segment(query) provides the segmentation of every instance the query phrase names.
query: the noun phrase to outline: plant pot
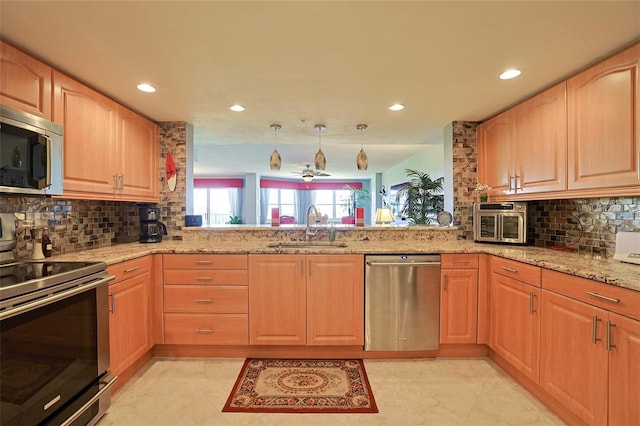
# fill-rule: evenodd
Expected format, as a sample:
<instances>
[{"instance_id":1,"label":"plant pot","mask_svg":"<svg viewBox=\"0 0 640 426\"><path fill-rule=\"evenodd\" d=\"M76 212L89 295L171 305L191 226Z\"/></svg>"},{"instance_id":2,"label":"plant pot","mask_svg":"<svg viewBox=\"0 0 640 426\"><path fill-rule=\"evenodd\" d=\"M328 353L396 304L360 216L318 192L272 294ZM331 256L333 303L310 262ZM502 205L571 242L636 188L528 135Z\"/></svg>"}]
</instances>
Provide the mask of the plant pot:
<instances>
[{"instance_id":1,"label":"plant pot","mask_svg":"<svg viewBox=\"0 0 640 426\"><path fill-rule=\"evenodd\" d=\"M488 194L484 193L481 193L479 196L480 203L481 202L487 202L488 200Z\"/></svg>"}]
</instances>

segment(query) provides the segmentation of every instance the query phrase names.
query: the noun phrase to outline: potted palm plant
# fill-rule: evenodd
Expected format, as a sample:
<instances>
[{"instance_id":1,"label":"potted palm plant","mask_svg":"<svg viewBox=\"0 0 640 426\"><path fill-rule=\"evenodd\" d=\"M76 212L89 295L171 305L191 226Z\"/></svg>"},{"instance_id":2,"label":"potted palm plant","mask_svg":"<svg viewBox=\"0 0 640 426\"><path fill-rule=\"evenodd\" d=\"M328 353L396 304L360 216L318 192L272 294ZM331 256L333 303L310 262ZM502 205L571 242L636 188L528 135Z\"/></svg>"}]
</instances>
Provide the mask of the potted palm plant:
<instances>
[{"instance_id":1,"label":"potted palm plant","mask_svg":"<svg viewBox=\"0 0 640 426\"><path fill-rule=\"evenodd\" d=\"M408 220L413 225L428 225L437 223L437 215L444 207L443 185L444 177L433 179L426 173L411 169L405 169L409 181L406 187L400 190L397 195L397 203L403 203L401 207L401 212Z\"/></svg>"}]
</instances>

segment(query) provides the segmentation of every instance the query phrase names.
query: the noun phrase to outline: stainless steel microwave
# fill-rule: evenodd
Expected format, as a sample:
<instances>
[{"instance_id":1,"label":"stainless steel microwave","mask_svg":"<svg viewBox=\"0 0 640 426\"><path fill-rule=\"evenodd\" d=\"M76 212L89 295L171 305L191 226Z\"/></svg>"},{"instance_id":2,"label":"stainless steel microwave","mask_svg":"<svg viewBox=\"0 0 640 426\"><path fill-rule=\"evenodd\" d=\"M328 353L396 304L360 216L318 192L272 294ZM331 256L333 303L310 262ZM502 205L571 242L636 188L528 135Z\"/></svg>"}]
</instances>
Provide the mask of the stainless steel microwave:
<instances>
[{"instance_id":1,"label":"stainless steel microwave","mask_svg":"<svg viewBox=\"0 0 640 426\"><path fill-rule=\"evenodd\" d=\"M474 240L480 242L489 242L519 244L527 244L527 204L522 202L504 202L502 203L474 203L473 216Z\"/></svg>"},{"instance_id":2,"label":"stainless steel microwave","mask_svg":"<svg viewBox=\"0 0 640 426\"><path fill-rule=\"evenodd\" d=\"M63 130L61 126L42 118L0 104L0 193L30 194L39 195L61 195L63 191Z\"/></svg>"}]
</instances>

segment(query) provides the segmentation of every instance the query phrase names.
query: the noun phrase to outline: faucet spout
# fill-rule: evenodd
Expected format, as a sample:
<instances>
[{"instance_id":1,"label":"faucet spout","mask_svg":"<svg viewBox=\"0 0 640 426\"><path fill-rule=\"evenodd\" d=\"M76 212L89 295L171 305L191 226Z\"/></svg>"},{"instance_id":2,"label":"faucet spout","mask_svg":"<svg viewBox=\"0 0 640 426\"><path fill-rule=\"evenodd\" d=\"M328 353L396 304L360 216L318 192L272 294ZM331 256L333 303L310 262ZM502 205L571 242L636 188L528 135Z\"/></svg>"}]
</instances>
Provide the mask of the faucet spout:
<instances>
[{"instance_id":1,"label":"faucet spout","mask_svg":"<svg viewBox=\"0 0 640 426\"><path fill-rule=\"evenodd\" d=\"M314 221L317 222L319 214L318 210L314 204L312 204L308 206L306 214L306 237L308 240L312 236L316 235L317 231L317 228L312 230L310 227L310 220L309 218L312 210L314 213Z\"/></svg>"}]
</instances>

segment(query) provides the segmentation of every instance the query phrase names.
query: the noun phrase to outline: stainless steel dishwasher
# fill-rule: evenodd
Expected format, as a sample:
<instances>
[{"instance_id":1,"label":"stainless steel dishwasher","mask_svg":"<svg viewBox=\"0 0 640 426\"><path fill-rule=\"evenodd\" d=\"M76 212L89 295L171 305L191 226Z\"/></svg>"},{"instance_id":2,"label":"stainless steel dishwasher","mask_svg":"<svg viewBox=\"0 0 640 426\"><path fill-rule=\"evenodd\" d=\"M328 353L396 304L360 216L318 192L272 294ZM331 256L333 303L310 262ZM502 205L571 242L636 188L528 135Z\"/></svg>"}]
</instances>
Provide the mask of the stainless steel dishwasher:
<instances>
[{"instance_id":1,"label":"stainless steel dishwasher","mask_svg":"<svg viewBox=\"0 0 640 426\"><path fill-rule=\"evenodd\" d=\"M365 351L410 351L433 350L438 349L439 329L440 255L366 255L365 261Z\"/></svg>"}]
</instances>

